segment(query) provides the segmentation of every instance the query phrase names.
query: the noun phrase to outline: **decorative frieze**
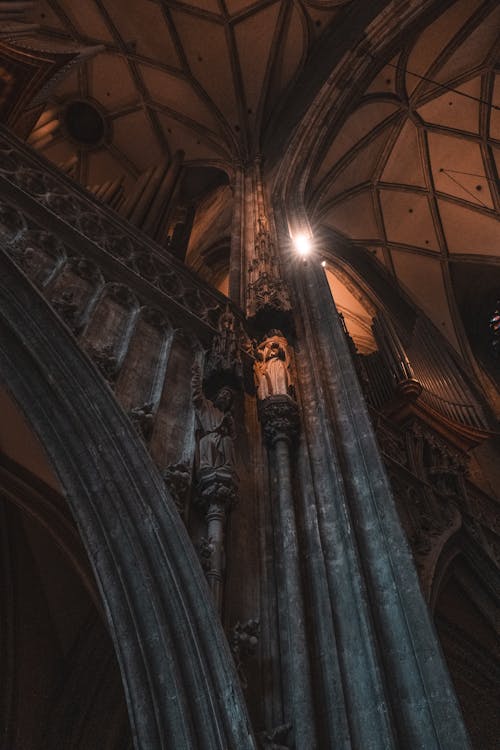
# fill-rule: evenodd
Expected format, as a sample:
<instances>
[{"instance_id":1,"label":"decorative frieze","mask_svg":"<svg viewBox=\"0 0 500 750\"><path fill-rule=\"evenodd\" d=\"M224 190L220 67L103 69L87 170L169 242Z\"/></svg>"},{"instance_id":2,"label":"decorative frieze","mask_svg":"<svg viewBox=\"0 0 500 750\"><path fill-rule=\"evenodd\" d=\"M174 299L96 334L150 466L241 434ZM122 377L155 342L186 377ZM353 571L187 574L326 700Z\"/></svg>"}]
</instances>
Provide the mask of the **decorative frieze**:
<instances>
[{"instance_id":1,"label":"decorative frieze","mask_svg":"<svg viewBox=\"0 0 500 750\"><path fill-rule=\"evenodd\" d=\"M218 295L191 275L189 271L163 253L144 237L139 238L132 229L105 206L98 204L80 187L62 175L58 175L45 163L38 163L36 155L27 152L26 148L5 131L0 131L0 197L2 192L2 181L23 191L25 195L18 200L24 202L21 210L0 200L0 234L12 241L26 229L23 213L31 200L47 210L47 234L52 238L54 222L63 224L87 238L102 251L102 265L108 267L110 259L125 265L204 323L212 327L224 311L223 303ZM12 202L12 191L7 188L3 190Z\"/></svg>"}]
</instances>

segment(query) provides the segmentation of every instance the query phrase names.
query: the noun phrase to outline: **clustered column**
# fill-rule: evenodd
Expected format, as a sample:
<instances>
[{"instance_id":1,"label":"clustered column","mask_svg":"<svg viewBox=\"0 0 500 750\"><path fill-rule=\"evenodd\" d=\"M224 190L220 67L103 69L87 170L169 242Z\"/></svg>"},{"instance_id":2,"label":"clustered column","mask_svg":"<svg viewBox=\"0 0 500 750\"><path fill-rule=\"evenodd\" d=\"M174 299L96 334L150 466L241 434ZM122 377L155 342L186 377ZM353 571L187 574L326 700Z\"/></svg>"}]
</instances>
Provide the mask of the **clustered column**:
<instances>
[{"instance_id":1,"label":"clustered column","mask_svg":"<svg viewBox=\"0 0 500 750\"><path fill-rule=\"evenodd\" d=\"M287 341L280 330L272 329L256 349L254 369L258 400L258 410L264 437L268 448L271 473L278 505L274 531L276 559L281 572L278 593L278 612L280 647L282 658L285 720L290 723L295 747L313 750L316 746L314 726L303 596L299 560L299 543L294 504L292 459L300 428L299 409L294 397L291 370L291 357Z\"/></svg>"}]
</instances>

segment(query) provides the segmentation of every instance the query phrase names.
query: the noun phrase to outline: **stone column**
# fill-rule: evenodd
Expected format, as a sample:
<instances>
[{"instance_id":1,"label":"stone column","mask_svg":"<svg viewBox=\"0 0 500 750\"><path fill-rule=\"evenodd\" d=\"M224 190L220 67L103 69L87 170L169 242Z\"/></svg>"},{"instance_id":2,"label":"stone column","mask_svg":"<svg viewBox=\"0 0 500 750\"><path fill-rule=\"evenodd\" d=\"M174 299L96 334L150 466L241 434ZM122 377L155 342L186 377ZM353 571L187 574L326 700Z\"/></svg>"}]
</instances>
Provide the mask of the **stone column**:
<instances>
[{"instance_id":1,"label":"stone column","mask_svg":"<svg viewBox=\"0 0 500 750\"><path fill-rule=\"evenodd\" d=\"M283 675L283 694L285 709L285 722L292 724L291 733L295 739L292 747L313 749L317 747L314 727L313 704L310 688L310 674L302 586L299 562L299 543L295 514L293 490L292 453L299 431L299 410L296 402L287 394L272 395L259 401L259 415L265 440L268 447L271 467L274 473L278 505L277 522L275 529L275 553L279 562L278 609L279 633Z\"/></svg>"},{"instance_id":2,"label":"stone column","mask_svg":"<svg viewBox=\"0 0 500 750\"><path fill-rule=\"evenodd\" d=\"M314 618L315 638L321 655L335 643L342 691L333 682L336 665L322 672L318 692L320 696L336 690L339 702L344 701L349 736L335 738L338 730L332 726L323 747L368 747L379 750L401 747L415 748L466 749L469 745L458 705L439 647L406 538L403 533L362 391L356 377L353 361L320 260L314 257L293 269L297 328L301 354L297 359L297 386L300 391L302 426L312 480L312 486L305 475L302 480L307 496L297 488L298 507L308 514L309 494L313 492L321 546L309 544L312 565L314 555L321 556L328 586L329 605L333 614L332 627L322 632L320 617ZM312 591L322 582L309 574L308 583ZM306 528L306 542L313 524Z\"/></svg>"},{"instance_id":3,"label":"stone column","mask_svg":"<svg viewBox=\"0 0 500 750\"><path fill-rule=\"evenodd\" d=\"M204 511L207 524L207 535L208 549L206 569L206 575L213 597L216 608L220 616L222 610L223 596L223 583L225 567L225 557L224 542L227 517L236 500L237 480L235 473L223 467L213 470L209 469L200 472L198 483L198 503Z\"/></svg>"}]
</instances>

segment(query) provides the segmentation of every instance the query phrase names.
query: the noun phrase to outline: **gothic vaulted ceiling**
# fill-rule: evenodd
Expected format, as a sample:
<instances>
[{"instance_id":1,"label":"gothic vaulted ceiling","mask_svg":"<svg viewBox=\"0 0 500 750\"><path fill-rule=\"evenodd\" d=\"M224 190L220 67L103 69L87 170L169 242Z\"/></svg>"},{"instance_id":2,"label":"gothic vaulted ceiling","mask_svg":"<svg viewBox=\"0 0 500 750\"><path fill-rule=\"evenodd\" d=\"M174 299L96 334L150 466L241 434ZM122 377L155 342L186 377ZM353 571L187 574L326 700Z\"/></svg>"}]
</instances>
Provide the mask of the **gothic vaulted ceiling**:
<instances>
[{"instance_id":1,"label":"gothic vaulted ceiling","mask_svg":"<svg viewBox=\"0 0 500 750\"><path fill-rule=\"evenodd\" d=\"M300 99L301 74L318 58L319 46L338 25L360 21L352 0L38 0L31 19L41 26L35 37L16 42L51 49L60 44L94 51L56 87L30 142L56 163L65 166L83 185L94 186L123 176L126 193L142 172L183 148L187 164L218 167L230 172L235 163L258 151L267 127L283 111L282 104ZM351 114L329 134L305 192L312 225L323 225L370 249L387 273L391 274L459 350L465 345L452 284L457 265L476 263L499 267L500 62L500 7L497 0L435 1L434 21L408 36L388 60L373 59L373 80L366 90L353 88ZM101 115L105 133L98 143L79 144L64 125L63 112L77 99L92 103ZM369 318L354 307L352 312L368 345ZM348 294L341 304L348 313Z\"/></svg>"},{"instance_id":2,"label":"gothic vaulted ceiling","mask_svg":"<svg viewBox=\"0 0 500 750\"><path fill-rule=\"evenodd\" d=\"M350 237L355 243L369 248L388 272L393 274L458 350L460 325L457 321L450 268L455 264L500 263L500 226L498 215L500 204L500 6L497 1L458 0L405 46L381 68L341 128L329 138L308 188L309 210L315 221Z\"/></svg>"},{"instance_id":3,"label":"gothic vaulted ceiling","mask_svg":"<svg viewBox=\"0 0 500 750\"><path fill-rule=\"evenodd\" d=\"M257 149L261 128L303 64L316 39L349 0L297 2L271 0L192 0L186 1L148 0L39 0L32 19L41 25L35 45L70 42L82 47L102 45L102 51L82 65L59 85L42 121L57 115L68 100L81 99L94 102L105 118L107 135L99 149L77 148L61 127L54 127L50 138L41 142L40 147L47 157L60 164L74 163L73 173L83 184L92 185L123 175L128 184L147 168L179 149L184 149L188 162L230 167L234 159L244 159L246 154Z\"/></svg>"}]
</instances>

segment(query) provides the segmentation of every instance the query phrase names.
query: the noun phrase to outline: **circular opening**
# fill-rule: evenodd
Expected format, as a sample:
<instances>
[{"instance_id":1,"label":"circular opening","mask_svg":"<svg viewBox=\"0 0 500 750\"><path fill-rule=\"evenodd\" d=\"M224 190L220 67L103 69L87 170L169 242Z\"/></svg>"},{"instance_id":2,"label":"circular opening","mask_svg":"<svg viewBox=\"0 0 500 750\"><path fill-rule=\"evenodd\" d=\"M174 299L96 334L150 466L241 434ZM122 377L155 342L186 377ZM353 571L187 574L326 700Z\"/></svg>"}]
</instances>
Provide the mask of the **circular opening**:
<instances>
[{"instance_id":1,"label":"circular opening","mask_svg":"<svg viewBox=\"0 0 500 750\"><path fill-rule=\"evenodd\" d=\"M100 145L104 137L105 131L105 125L104 120L100 112L90 103L83 101L72 101L66 108L64 115L64 122L68 135L77 142L87 147L96 146Z\"/></svg>"}]
</instances>

